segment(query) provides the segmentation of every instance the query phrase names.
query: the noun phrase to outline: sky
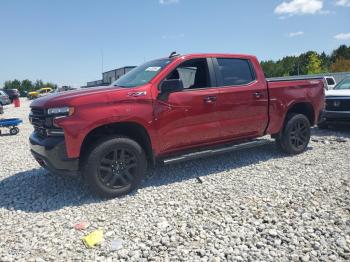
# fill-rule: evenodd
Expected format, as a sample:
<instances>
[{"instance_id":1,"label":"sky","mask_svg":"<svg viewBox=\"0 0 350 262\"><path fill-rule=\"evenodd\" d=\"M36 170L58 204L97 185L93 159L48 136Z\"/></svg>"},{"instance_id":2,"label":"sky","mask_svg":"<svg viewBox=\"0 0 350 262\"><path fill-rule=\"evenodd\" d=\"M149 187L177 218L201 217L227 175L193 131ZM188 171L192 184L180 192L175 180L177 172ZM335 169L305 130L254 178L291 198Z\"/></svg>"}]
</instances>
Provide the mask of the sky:
<instances>
[{"instance_id":1,"label":"sky","mask_svg":"<svg viewBox=\"0 0 350 262\"><path fill-rule=\"evenodd\" d=\"M6 80L23 79L35 80L40 79L62 85L82 86L88 81L101 79L101 72L124 66L141 64L145 61L167 56L173 51L183 54L194 53L242 53L256 55L260 60L277 59L287 55L296 55L309 50L329 53L342 44L350 45L350 0L183 0L4 0L0 0L0 88Z\"/></svg>"}]
</instances>

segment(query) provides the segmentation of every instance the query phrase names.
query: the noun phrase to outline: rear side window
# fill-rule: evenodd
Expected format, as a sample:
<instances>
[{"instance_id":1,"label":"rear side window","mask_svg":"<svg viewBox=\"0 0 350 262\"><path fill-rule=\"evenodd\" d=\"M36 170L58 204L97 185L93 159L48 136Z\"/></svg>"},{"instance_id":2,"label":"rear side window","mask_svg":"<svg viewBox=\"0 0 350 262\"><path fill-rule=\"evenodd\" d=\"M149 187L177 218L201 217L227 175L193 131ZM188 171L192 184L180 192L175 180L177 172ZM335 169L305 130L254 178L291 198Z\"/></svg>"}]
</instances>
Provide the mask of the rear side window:
<instances>
[{"instance_id":1,"label":"rear side window","mask_svg":"<svg viewBox=\"0 0 350 262\"><path fill-rule=\"evenodd\" d=\"M331 78L326 78L328 86L329 85L335 85L335 83L333 79Z\"/></svg>"},{"instance_id":2,"label":"rear side window","mask_svg":"<svg viewBox=\"0 0 350 262\"><path fill-rule=\"evenodd\" d=\"M217 58L219 73L220 71L223 86L229 86L244 85L249 83L255 80L255 75L252 70L250 63L247 59L225 58Z\"/></svg>"}]
</instances>

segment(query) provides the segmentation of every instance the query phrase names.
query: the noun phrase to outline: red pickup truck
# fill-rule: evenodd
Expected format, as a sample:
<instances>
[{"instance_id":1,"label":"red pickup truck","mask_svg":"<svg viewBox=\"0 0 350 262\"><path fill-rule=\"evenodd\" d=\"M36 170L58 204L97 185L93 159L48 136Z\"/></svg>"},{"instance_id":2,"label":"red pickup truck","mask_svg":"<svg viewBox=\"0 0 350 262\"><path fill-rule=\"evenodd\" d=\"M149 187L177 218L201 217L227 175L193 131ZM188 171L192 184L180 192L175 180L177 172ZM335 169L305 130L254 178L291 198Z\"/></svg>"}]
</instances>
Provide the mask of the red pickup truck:
<instances>
[{"instance_id":1,"label":"red pickup truck","mask_svg":"<svg viewBox=\"0 0 350 262\"><path fill-rule=\"evenodd\" d=\"M324 106L324 84L321 79L284 81L272 81L266 80L257 58L249 55L210 54L172 55L168 57L148 62L136 68L107 87L91 88L51 95L37 99L31 105L30 120L35 129L30 138L31 152L40 165L54 173L71 175L80 174L85 177L93 190L102 196L113 197L128 193L138 185L147 170L159 163L166 164L254 146L262 142L257 138L268 134L272 136L283 151L292 154L302 153L307 146L310 138L310 126L315 125Z\"/></svg>"}]
</instances>

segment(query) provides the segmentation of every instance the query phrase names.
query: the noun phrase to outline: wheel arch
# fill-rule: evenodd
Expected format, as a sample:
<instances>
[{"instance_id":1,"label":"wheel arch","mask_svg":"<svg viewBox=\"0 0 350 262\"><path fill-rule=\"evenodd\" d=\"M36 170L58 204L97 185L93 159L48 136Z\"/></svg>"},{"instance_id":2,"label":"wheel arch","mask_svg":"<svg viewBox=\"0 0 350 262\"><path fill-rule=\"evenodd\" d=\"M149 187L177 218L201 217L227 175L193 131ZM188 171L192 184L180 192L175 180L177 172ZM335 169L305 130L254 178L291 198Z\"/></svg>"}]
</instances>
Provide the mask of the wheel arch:
<instances>
[{"instance_id":1,"label":"wheel arch","mask_svg":"<svg viewBox=\"0 0 350 262\"><path fill-rule=\"evenodd\" d=\"M302 114L306 116L310 122L311 127L312 126L315 125L315 111L313 105L309 102L299 102L295 103L290 106L289 107L285 115L284 122L287 120L289 115L294 114Z\"/></svg>"},{"instance_id":2,"label":"wheel arch","mask_svg":"<svg viewBox=\"0 0 350 262\"><path fill-rule=\"evenodd\" d=\"M80 150L80 155L82 159L85 159L89 150L89 147L94 144L97 140L104 136L109 135L120 135L128 137L136 141L145 151L148 162L152 165L154 165L155 161L152 146L151 139L149 134L146 128L140 124L135 122L119 122L115 123L111 123L99 126L91 130L85 137L82 143Z\"/></svg>"}]
</instances>

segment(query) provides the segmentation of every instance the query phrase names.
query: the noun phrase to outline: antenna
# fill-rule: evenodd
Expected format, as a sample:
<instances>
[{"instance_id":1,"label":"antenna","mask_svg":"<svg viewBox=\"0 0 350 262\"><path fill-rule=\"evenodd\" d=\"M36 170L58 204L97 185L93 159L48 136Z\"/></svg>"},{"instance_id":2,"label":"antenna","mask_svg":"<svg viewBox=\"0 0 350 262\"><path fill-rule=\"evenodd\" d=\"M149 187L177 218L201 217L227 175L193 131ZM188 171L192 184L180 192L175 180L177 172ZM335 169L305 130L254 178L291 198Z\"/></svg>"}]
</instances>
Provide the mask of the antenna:
<instances>
[{"instance_id":1,"label":"antenna","mask_svg":"<svg viewBox=\"0 0 350 262\"><path fill-rule=\"evenodd\" d=\"M177 54L176 51L175 51L171 52L171 54L169 56L169 58L175 57L180 55L181 54Z\"/></svg>"}]
</instances>

